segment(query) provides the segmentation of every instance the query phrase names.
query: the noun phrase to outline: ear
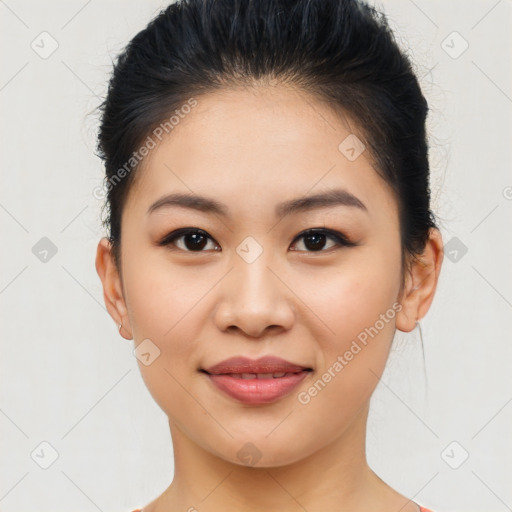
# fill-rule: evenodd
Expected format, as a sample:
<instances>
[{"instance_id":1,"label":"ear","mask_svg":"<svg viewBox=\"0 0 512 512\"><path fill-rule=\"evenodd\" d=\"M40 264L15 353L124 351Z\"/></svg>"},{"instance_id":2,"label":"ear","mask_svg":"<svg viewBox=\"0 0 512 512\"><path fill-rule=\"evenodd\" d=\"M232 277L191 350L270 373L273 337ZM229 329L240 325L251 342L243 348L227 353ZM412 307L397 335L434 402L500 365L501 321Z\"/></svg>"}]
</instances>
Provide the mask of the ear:
<instances>
[{"instance_id":1,"label":"ear","mask_svg":"<svg viewBox=\"0 0 512 512\"><path fill-rule=\"evenodd\" d=\"M431 228L429 234L429 239L422 254L418 256L418 260L412 260L412 263L407 273L403 290L398 300L402 306L396 317L396 326L400 331L409 332L413 330L416 326L416 322L425 316L428 311L433 300L444 256L442 237L438 229Z\"/></svg>"},{"instance_id":2,"label":"ear","mask_svg":"<svg viewBox=\"0 0 512 512\"><path fill-rule=\"evenodd\" d=\"M127 340L132 339L132 334L122 287L122 281L120 277L118 269L113 256L111 243L107 238L103 237L98 244L95 264L97 272L102 282L104 299L107 310L110 315L118 325L122 323L120 334Z\"/></svg>"}]
</instances>

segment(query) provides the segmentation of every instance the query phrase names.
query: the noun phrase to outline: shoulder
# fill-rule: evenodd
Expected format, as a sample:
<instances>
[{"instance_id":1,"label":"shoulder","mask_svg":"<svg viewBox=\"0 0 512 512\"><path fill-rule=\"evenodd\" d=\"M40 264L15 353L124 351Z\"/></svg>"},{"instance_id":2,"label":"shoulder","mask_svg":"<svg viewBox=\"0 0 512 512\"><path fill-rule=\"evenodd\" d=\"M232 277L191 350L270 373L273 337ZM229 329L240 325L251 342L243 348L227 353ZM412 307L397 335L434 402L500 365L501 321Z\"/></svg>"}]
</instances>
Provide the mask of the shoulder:
<instances>
[{"instance_id":1,"label":"shoulder","mask_svg":"<svg viewBox=\"0 0 512 512\"><path fill-rule=\"evenodd\" d=\"M433 512L433 511L425 507L419 506L420 510L420 512ZM140 509L136 509L131 512L142 512L142 510Z\"/></svg>"},{"instance_id":2,"label":"shoulder","mask_svg":"<svg viewBox=\"0 0 512 512\"><path fill-rule=\"evenodd\" d=\"M433 512L433 511L424 507L420 506L419 505L420 511L421 512ZM136 509L136 510L131 511L133 512L142 512L142 510L140 509Z\"/></svg>"}]
</instances>

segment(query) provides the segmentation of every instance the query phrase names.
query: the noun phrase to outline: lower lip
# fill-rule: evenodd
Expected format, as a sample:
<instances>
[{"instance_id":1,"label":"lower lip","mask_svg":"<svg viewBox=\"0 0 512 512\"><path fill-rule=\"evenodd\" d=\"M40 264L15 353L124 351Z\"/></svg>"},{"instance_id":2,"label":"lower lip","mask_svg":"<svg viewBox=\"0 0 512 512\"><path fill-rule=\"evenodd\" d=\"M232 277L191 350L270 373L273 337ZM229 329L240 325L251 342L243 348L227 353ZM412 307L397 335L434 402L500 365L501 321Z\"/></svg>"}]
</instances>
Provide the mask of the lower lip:
<instances>
[{"instance_id":1,"label":"lower lip","mask_svg":"<svg viewBox=\"0 0 512 512\"><path fill-rule=\"evenodd\" d=\"M295 374L279 378L259 379L255 378L249 379L236 378L226 374L216 375L206 374L214 385L219 389L238 401L251 405L273 403L291 392L310 372L306 371L302 371Z\"/></svg>"}]
</instances>

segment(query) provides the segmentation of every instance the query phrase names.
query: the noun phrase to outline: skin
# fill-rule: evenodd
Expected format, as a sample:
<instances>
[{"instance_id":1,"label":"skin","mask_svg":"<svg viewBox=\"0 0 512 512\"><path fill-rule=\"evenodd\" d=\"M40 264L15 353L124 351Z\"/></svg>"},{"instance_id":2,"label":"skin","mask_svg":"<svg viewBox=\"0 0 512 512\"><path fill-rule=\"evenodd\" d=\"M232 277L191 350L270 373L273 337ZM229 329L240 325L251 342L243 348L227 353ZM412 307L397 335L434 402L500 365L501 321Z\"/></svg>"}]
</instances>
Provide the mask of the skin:
<instances>
[{"instance_id":1,"label":"skin","mask_svg":"<svg viewBox=\"0 0 512 512\"><path fill-rule=\"evenodd\" d=\"M350 162L337 147L356 128L325 105L289 87L264 85L249 89L232 89L197 97L198 104L146 158L129 193L122 217L122 268L115 267L108 238L98 243L96 265L103 287L105 303L122 336L137 345L149 337L161 353L149 366L137 361L147 388L168 417L174 451L175 478L164 492L144 508L144 512L185 511L316 511L320 510L418 512L418 506L383 482L368 466L365 454L366 426L370 399L385 366L395 331L411 332L428 310L433 299L443 259L442 239L438 230L432 230L423 255L411 266L401 290L400 236L397 203L390 188L376 172L368 150ZM254 358L271 354L315 369L292 393L272 404L253 406L239 403L216 389L199 369L239 354ZM307 405L299 402L297 394L310 388L363 331L399 302L402 308ZM336 205L275 217L274 208L280 202L337 188L346 189L362 201L368 210ZM203 195L225 204L230 217L178 207L161 208L148 215L146 210L162 196L175 192ZM318 250L300 234L308 229L325 227L343 233L358 246L344 247L328 236ZM190 238L182 237L169 246L159 246L157 242L178 228L198 228L209 234L201 253L194 250ZM250 235L264 250L256 260L249 264L235 250ZM255 465L238 457L236 453L250 441L261 456Z\"/></svg>"}]
</instances>

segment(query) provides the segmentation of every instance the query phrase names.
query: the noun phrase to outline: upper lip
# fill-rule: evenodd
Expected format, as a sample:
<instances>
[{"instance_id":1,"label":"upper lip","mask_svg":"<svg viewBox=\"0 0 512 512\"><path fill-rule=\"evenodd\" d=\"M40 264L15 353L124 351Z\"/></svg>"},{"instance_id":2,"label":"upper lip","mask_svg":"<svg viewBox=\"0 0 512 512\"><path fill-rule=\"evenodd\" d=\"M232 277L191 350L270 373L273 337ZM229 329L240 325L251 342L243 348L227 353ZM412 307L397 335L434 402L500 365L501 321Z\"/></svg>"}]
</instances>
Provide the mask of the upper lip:
<instances>
[{"instance_id":1,"label":"upper lip","mask_svg":"<svg viewBox=\"0 0 512 512\"><path fill-rule=\"evenodd\" d=\"M281 358L273 356L265 356L255 360L241 356L227 359L203 370L210 374L233 374L252 373L256 374L269 373L294 373L306 370L310 370L312 368L292 363Z\"/></svg>"}]
</instances>

